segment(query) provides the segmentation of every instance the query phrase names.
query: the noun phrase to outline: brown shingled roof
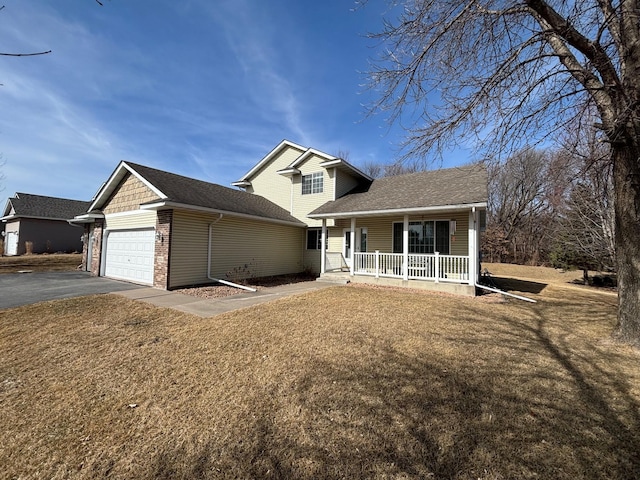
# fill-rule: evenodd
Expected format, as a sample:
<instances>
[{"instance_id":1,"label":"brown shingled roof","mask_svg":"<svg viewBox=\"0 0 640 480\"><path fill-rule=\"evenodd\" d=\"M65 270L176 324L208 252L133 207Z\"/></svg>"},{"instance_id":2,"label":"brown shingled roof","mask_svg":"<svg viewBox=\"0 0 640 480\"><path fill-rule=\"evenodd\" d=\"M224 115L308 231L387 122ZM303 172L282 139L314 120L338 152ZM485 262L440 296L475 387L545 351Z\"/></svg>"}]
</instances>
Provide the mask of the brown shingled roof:
<instances>
[{"instance_id":1,"label":"brown shingled roof","mask_svg":"<svg viewBox=\"0 0 640 480\"><path fill-rule=\"evenodd\" d=\"M236 213L299 224L302 226L306 225L294 217L286 210L261 196L203 181L132 163L127 161L126 164L160 191L169 198L163 200L163 201L195 206Z\"/></svg>"},{"instance_id":2,"label":"brown shingled roof","mask_svg":"<svg viewBox=\"0 0 640 480\"><path fill-rule=\"evenodd\" d=\"M24 217L50 219L63 220L70 219L86 211L91 202L23 193L17 192L14 197L8 199L8 203L13 209L16 217ZM7 205L5 215L8 215L10 210Z\"/></svg>"},{"instance_id":3,"label":"brown shingled roof","mask_svg":"<svg viewBox=\"0 0 640 480\"><path fill-rule=\"evenodd\" d=\"M484 167L476 165L435 170L375 179L366 191L348 194L334 201L328 202L311 212L309 217L338 214L389 211L396 211L406 209L430 208L482 203L486 203L488 199L487 184L487 174Z\"/></svg>"}]
</instances>

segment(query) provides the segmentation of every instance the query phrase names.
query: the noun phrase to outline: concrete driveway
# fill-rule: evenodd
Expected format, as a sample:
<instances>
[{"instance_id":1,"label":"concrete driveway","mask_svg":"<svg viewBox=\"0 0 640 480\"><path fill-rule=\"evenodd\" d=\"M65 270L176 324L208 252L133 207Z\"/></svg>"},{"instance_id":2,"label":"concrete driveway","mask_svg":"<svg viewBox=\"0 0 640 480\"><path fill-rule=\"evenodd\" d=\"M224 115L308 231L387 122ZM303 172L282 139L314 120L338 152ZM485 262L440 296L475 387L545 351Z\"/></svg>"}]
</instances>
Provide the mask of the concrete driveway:
<instances>
[{"instance_id":1,"label":"concrete driveway","mask_svg":"<svg viewBox=\"0 0 640 480\"><path fill-rule=\"evenodd\" d=\"M76 297L86 295L106 293L144 288L138 285L109 279L101 277L92 277L86 272L34 272L32 273L20 273L0 274L0 309L4 309L51 300Z\"/></svg>"}]
</instances>

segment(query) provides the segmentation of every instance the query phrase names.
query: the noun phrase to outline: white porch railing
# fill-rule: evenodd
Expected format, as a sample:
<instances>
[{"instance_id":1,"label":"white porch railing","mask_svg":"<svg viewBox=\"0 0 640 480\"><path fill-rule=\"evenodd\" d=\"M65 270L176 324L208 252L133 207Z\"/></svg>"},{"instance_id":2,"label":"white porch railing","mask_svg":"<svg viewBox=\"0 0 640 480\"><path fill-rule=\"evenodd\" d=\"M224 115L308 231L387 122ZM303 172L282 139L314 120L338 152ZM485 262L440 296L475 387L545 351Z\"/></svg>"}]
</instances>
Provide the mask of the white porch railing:
<instances>
[{"instance_id":1,"label":"white porch railing","mask_svg":"<svg viewBox=\"0 0 640 480\"><path fill-rule=\"evenodd\" d=\"M408 279L463 283L467 283L469 279L469 256L443 255L436 254L408 254L407 275ZM354 252L354 275L368 275L378 277L404 278L404 256L400 253L385 253L377 252Z\"/></svg>"}]
</instances>

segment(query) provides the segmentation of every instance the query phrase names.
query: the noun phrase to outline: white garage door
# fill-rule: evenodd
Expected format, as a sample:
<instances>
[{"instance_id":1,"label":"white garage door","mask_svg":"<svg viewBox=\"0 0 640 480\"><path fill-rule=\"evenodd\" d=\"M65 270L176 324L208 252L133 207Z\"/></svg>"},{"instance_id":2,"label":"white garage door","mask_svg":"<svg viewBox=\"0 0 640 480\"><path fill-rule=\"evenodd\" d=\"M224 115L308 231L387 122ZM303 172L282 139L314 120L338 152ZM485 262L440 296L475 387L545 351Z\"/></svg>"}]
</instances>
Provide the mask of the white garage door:
<instances>
[{"instance_id":1,"label":"white garage door","mask_svg":"<svg viewBox=\"0 0 640 480\"><path fill-rule=\"evenodd\" d=\"M6 255L17 255L18 247L18 233L13 231L7 231L5 238L5 251Z\"/></svg>"},{"instance_id":2,"label":"white garage door","mask_svg":"<svg viewBox=\"0 0 640 480\"><path fill-rule=\"evenodd\" d=\"M105 276L129 281L137 283L153 284L154 262L154 243L155 234L153 228L143 230L130 230L112 231L107 235L105 265Z\"/></svg>"}]
</instances>

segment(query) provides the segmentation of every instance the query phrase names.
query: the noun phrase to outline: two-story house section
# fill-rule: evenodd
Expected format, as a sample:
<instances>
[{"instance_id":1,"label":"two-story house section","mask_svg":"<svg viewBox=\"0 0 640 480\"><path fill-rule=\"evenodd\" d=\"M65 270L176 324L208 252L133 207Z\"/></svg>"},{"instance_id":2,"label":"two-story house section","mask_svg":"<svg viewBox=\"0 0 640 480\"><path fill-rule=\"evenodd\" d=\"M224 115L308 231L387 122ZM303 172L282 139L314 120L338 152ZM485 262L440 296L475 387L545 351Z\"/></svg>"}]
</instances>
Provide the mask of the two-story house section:
<instances>
[{"instance_id":1,"label":"two-story house section","mask_svg":"<svg viewBox=\"0 0 640 480\"><path fill-rule=\"evenodd\" d=\"M322 220L309 218L308 214L328 202L336 200L352 191L369 186L373 179L343 159L312 148L307 148L285 139L233 185L242 188L246 191L264 197L290 212L292 216L308 225L304 248L304 263L307 268L320 272L320 252ZM345 250L343 228L330 218L327 222L327 249L340 252ZM346 236L348 244L351 237Z\"/></svg>"}]
</instances>

